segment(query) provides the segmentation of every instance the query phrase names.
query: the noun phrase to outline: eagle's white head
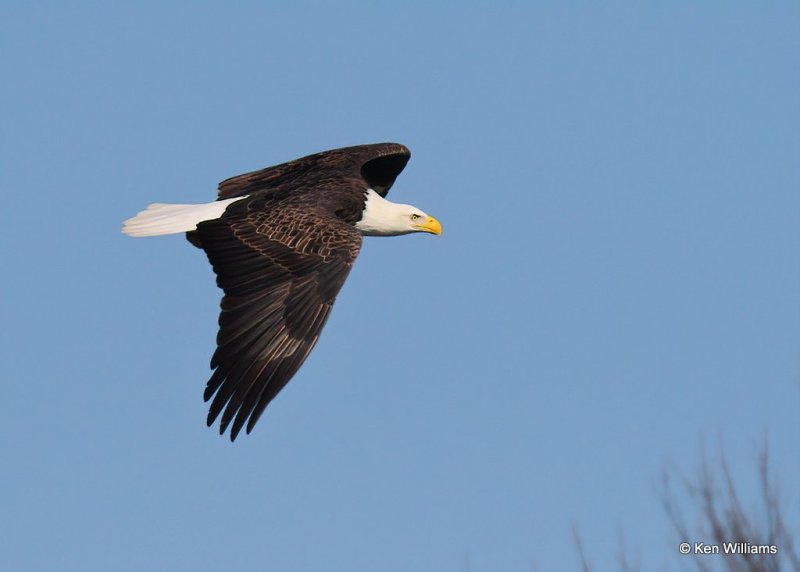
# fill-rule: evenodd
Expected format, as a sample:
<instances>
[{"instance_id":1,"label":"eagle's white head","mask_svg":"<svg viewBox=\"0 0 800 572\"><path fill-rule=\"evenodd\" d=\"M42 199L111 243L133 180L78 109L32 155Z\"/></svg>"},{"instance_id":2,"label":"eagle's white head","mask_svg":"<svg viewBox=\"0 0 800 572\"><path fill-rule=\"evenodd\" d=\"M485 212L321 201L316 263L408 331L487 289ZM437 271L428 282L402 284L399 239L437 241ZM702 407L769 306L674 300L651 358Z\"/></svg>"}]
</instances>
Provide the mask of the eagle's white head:
<instances>
[{"instance_id":1,"label":"eagle's white head","mask_svg":"<svg viewBox=\"0 0 800 572\"><path fill-rule=\"evenodd\" d=\"M394 203L385 199L370 188L367 193L367 197L361 220L357 222L355 226L364 236L393 236L418 232L426 232L438 235L442 234L442 227L439 221L416 207L411 205Z\"/></svg>"}]
</instances>

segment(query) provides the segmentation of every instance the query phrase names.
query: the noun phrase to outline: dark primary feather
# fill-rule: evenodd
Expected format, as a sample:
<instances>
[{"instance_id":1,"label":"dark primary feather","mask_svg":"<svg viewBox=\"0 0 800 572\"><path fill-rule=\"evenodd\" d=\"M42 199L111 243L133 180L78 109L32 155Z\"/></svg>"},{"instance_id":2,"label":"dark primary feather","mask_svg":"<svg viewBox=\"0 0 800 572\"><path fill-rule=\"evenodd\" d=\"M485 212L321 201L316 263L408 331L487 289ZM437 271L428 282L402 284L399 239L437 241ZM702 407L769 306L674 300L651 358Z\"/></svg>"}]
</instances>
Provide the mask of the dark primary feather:
<instances>
[{"instance_id":1,"label":"dark primary feather","mask_svg":"<svg viewBox=\"0 0 800 572\"><path fill-rule=\"evenodd\" d=\"M379 187L384 195L408 160L409 150L398 144L378 144L329 151L224 181L220 186L219 199L247 195L244 199L231 204L220 219L200 223L195 231L186 234L192 243L205 250L216 274L218 285L223 291L216 350L210 363L214 371L206 386L204 400L212 400L207 420L209 427L221 415L220 434L230 426L233 441L245 425L249 434L266 407L298 370L315 345L336 298L360 250L362 236L353 226L361 217L366 189Z\"/></svg>"}]
</instances>

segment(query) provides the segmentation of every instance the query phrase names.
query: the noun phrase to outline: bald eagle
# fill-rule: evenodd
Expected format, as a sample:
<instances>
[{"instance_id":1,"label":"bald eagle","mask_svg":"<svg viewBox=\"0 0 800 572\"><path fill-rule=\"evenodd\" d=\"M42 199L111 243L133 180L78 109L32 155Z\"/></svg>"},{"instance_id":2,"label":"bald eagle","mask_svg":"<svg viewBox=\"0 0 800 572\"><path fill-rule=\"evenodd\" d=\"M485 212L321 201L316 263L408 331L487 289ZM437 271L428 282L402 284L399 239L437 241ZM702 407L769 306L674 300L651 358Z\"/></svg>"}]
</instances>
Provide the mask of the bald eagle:
<instances>
[{"instance_id":1,"label":"bald eagle","mask_svg":"<svg viewBox=\"0 0 800 572\"><path fill-rule=\"evenodd\" d=\"M234 441L245 424L248 435L270 402L301 367L317 341L333 305L359 253L363 236L391 236L420 232L441 235L441 223L415 206L390 202L384 197L410 158L410 151L401 144L384 143L334 149L228 179L219 184L217 201L204 204L153 204L124 222L123 233L135 237L185 233L190 243L206 252L223 293L216 350L211 360L212 374L205 388L204 399L211 402L206 423L211 426L221 413L220 435L230 426L230 440Z\"/></svg>"}]
</instances>

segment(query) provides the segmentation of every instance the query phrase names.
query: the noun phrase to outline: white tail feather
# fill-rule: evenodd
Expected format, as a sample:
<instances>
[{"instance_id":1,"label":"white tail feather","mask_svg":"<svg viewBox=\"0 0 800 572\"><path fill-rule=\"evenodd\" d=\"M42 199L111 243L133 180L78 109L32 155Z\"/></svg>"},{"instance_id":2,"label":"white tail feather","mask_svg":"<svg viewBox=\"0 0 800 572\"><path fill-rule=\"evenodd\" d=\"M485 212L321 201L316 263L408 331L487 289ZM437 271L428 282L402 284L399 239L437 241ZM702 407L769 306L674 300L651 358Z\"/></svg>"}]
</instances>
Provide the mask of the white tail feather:
<instances>
[{"instance_id":1,"label":"white tail feather","mask_svg":"<svg viewBox=\"0 0 800 572\"><path fill-rule=\"evenodd\" d=\"M130 236L139 237L162 235L180 233L195 230L198 223L221 217L228 205L246 197L234 197L234 198L202 204L175 204L153 203L133 217L123 222L122 232Z\"/></svg>"}]
</instances>

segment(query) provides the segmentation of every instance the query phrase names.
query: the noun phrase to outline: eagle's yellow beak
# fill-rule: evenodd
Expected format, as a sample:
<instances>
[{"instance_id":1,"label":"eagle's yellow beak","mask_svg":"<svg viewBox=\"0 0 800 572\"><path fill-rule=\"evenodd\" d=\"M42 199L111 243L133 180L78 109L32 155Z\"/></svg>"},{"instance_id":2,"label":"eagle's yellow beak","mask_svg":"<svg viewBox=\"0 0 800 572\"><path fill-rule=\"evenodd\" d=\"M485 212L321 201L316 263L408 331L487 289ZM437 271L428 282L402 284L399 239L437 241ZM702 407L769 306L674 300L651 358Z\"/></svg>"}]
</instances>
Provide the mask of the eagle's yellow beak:
<instances>
[{"instance_id":1,"label":"eagle's yellow beak","mask_svg":"<svg viewBox=\"0 0 800 572\"><path fill-rule=\"evenodd\" d=\"M426 220L416 225L415 225L418 230L434 234L441 237L442 231L442 225L438 220L433 217L429 216Z\"/></svg>"}]
</instances>

